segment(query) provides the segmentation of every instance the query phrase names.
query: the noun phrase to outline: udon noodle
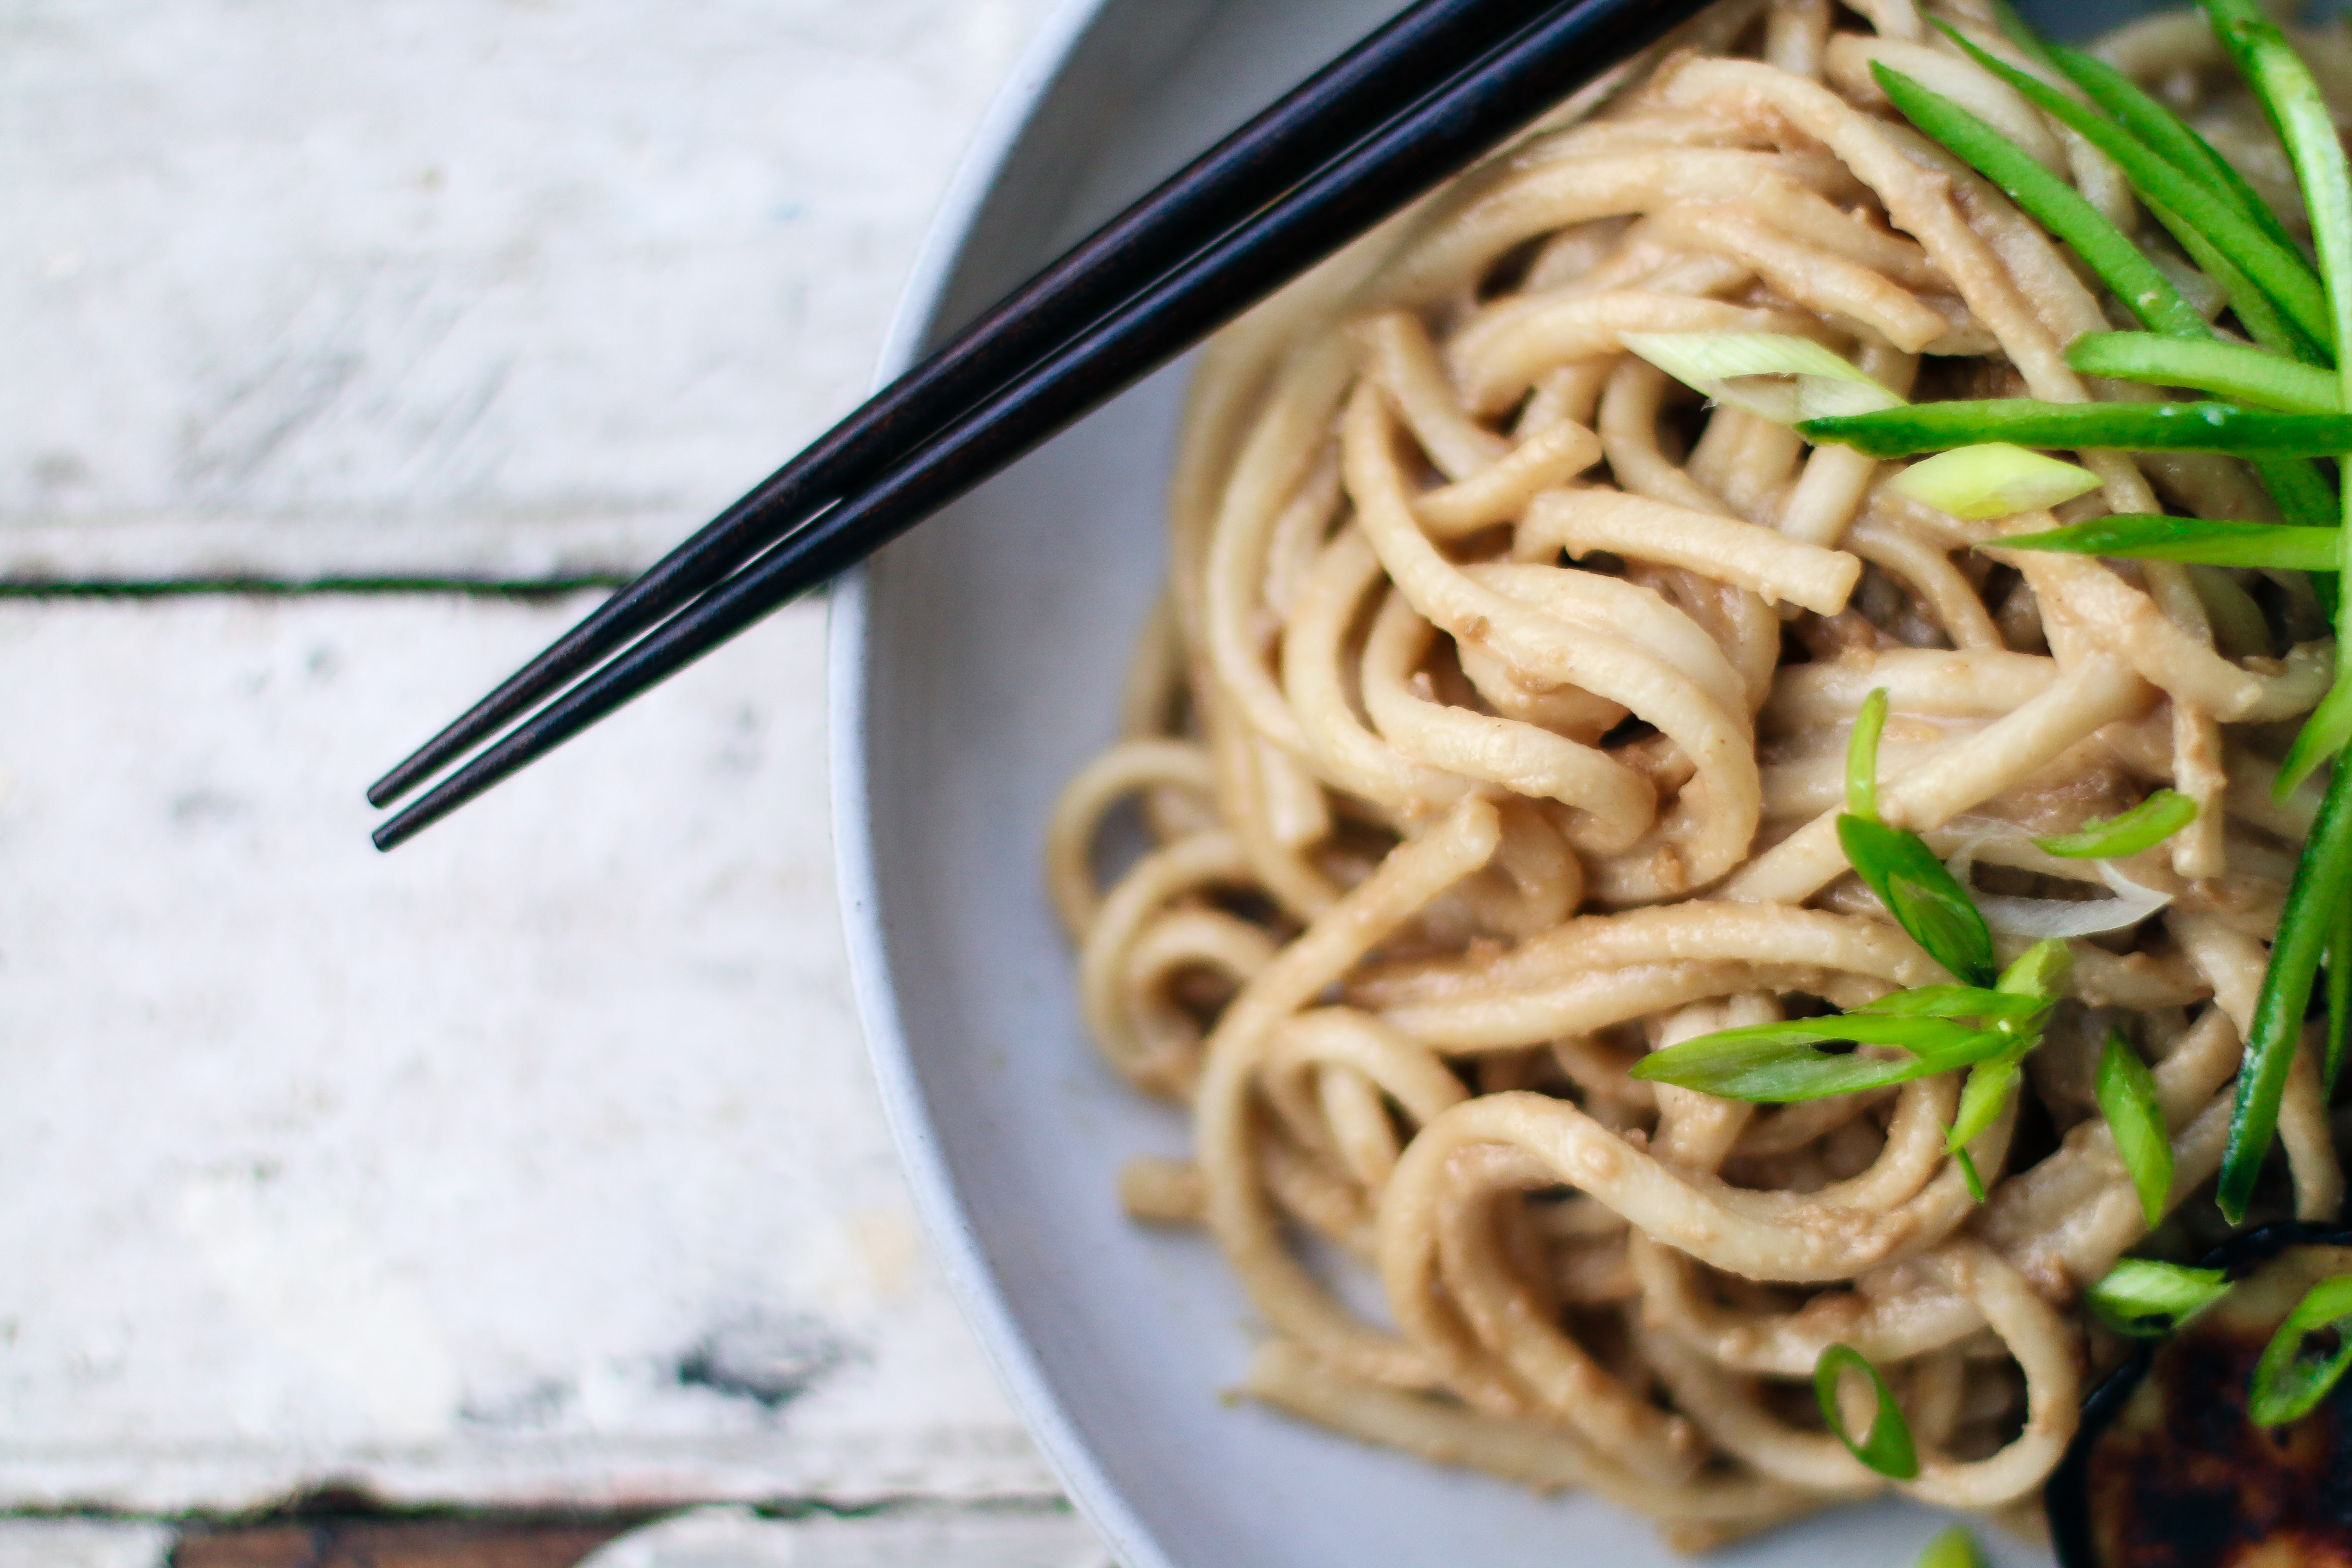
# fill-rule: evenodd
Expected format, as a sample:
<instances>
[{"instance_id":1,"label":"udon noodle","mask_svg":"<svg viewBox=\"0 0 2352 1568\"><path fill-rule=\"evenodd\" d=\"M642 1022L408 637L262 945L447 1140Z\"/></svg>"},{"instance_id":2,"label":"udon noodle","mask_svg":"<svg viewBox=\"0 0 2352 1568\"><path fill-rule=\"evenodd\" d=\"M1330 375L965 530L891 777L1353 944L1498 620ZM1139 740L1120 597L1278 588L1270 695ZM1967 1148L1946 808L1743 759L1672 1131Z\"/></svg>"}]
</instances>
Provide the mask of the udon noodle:
<instances>
[{"instance_id":1,"label":"udon noodle","mask_svg":"<svg viewBox=\"0 0 2352 1568\"><path fill-rule=\"evenodd\" d=\"M1915 399L2021 395L2068 401L2154 394L2077 378L2063 348L2111 321L2084 275L2041 227L1892 113L1868 70L1886 59L1997 125L2161 256L2211 315L2221 301L2138 216L2116 170L1939 37L1910 0L1725 0L1675 41L1223 332L1196 374L1174 487L1171 584L1134 665L1121 740L1071 781L1050 829L1051 888L1076 944L1085 1017L1110 1062L1139 1088L1191 1108L1194 1157L1131 1164L1122 1196L1139 1217L1205 1226L1245 1286L1267 1332L1246 1382L1257 1397L1344 1431L1545 1488L1587 1488L1655 1517L1692 1547L1888 1487L1822 1425L1809 1381L1826 1345L1850 1343L1886 1373L1922 1450L1913 1497L1990 1513L2025 1513L2073 1431L2089 1363L2077 1298L2147 1227L2088 1082L2098 1040L2120 1024L2154 1066L2183 1205L2217 1168L2247 1018L2313 793L2271 799L2275 756L2328 681L2333 647L2302 577L2000 550L1996 539L2109 511L2274 518L2267 496L2235 460L2081 454L2104 488L2061 511L1968 523L1890 490L1888 465L1687 392L1619 343L1625 331L1765 331L1813 336ZM1640 1053L1705 1033L1948 979L1851 875L1832 826L1856 710L1874 687L1890 690L1880 808L2006 899L2005 960L2053 913L2080 931L2069 994L2017 1105L1973 1146L1990 1196L1979 1205L1944 1144L1956 1079L1766 1109L1627 1077ZM2284 202L2294 189L2279 153L2232 107L2201 21L2159 17L2107 42L2107 57L2194 113ZM2138 904L2031 840L2116 813L2162 785L2199 803L2193 826L2117 868ZM2282 1118L2293 1211L2333 1215L2344 1179L2308 1049ZM1334 1270L1376 1272L1386 1321L1342 1302ZM2021 64L1986 11L1955 1L1941 16ZM1095 868L1139 823L1149 845L1104 889Z\"/></svg>"}]
</instances>

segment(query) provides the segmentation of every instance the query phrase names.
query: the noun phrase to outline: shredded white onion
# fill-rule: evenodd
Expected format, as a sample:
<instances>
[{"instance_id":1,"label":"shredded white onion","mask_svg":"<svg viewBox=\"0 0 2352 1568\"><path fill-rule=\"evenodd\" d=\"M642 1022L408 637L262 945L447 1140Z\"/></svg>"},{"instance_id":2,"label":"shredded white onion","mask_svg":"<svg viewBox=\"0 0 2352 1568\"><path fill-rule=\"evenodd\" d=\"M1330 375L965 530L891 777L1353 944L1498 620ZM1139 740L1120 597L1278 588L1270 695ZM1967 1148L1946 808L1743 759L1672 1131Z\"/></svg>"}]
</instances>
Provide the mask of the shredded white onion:
<instances>
[{"instance_id":1,"label":"shredded white onion","mask_svg":"<svg viewBox=\"0 0 2352 1568\"><path fill-rule=\"evenodd\" d=\"M1981 892L1972 883L1975 857L1986 836L1968 839L1946 862L1947 868L1968 892L1993 932L2032 939L2081 937L2133 927L2172 902L2172 897L2130 880L2104 860L2096 864L2099 876L2116 896L2110 899L2084 900L2030 898Z\"/></svg>"}]
</instances>

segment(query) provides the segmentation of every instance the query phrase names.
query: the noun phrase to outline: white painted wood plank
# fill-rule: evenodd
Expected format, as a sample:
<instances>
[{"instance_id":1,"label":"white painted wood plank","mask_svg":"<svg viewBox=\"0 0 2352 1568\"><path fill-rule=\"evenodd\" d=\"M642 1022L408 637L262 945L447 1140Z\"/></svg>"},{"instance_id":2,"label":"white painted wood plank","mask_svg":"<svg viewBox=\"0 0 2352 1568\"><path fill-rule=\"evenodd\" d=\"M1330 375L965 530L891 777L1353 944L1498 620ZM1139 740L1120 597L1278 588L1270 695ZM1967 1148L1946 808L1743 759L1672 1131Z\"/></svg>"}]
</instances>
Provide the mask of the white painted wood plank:
<instances>
[{"instance_id":1,"label":"white painted wood plank","mask_svg":"<svg viewBox=\"0 0 2352 1568\"><path fill-rule=\"evenodd\" d=\"M724 1507L695 1510L637 1530L609 1543L586 1559L579 1568L1115 1568L1083 1521L1065 1510L916 1508L856 1518L820 1516L784 1520L761 1517L748 1510Z\"/></svg>"},{"instance_id":2,"label":"white painted wood plank","mask_svg":"<svg viewBox=\"0 0 2352 1568\"><path fill-rule=\"evenodd\" d=\"M797 606L392 857L368 847L362 783L483 680L544 641L582 606L417 596L202 597L142 602L0 601L0 1507L96 1502L135 1511L242 1508L331 1479L392 1499L507 1504L1050 1495L1051 1487L925 1258L870 1084L842 972L824 824L819 610Z\"/></svg>"},{"instance_id":3,"label":"white painted wood plank","mask_svg":"<svg viewBox=\"0 0 2352 1568\"><path fill-rule=\"evenodd\" d=\"M997 81L1054 0L551 0L495 5L468 0L23 0L0 13L0 574L73 577L381 573L534 575L633 569L742 491L862 393L891 306L948 174Z\"/></svg>"},{"instance_id":4,"label":"white painted wood plank","mask_svg":"<svg viewBox=\"0 0 2352 1568\"><path fill-rule=\"evenodd\" d=\"M167 1568L174 1537L170 1528L152 1522L73 1520L0 1519L0 1568Z\"/></svg>"}]
</instances>

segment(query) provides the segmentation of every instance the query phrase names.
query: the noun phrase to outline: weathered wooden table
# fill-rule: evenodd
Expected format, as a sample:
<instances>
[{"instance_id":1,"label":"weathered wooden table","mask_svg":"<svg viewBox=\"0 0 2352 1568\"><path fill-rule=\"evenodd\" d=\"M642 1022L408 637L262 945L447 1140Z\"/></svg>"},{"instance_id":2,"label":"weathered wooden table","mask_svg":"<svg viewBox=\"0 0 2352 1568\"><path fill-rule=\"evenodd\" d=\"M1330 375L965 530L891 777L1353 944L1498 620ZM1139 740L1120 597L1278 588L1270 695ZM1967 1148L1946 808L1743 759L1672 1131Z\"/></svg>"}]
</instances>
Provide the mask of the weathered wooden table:
<instances>
[{"instance_id":1,"label":"weathered wooden table","mask_svg":"<svg viewBox=\"0 0 2352 1568\"><path fill-rule=\"evenodd\" d=\"M602 1547L604 1568L714 1562L1066 1568L1099 1563L998 1394L926 1259L877 1112L843 976L824 814L820 605L800 606L394 857L371 850L360 786L381 767L856 399L930 210L973 122L1052 0L17 0L0 25L0 1566L190 1564L565 1564L671 1505L737 1501Z\"/></svg>"}]
</instances>

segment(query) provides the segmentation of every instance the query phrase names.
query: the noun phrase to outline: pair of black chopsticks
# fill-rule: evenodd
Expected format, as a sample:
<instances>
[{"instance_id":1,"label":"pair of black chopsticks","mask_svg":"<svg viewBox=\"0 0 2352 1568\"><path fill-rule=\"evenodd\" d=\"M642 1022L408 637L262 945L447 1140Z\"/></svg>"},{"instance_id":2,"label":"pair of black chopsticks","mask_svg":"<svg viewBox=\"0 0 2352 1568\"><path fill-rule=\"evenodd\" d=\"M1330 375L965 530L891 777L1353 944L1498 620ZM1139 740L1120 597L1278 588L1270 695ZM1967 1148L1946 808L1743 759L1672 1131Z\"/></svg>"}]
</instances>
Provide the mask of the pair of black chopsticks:
<instances>
[{"instance_id":1,"label":"pair of black chopsticks","mask_svg":"<svg viewBox=\"0 0 2352 1568\"><path fill-rule=\"evenodd\" d=\"M373 831L378 848L391 848L977 485L1469 163L1497 142L1701 8L1697 0L1420 0L1032 279L739 500L374 784L368 801L386 806L488 742L477 756Z\"/></svg>"}]
</instances>

